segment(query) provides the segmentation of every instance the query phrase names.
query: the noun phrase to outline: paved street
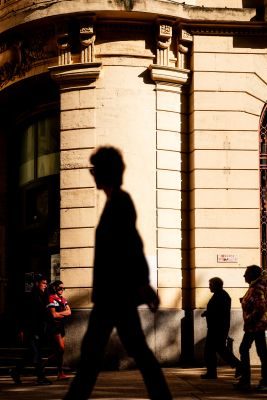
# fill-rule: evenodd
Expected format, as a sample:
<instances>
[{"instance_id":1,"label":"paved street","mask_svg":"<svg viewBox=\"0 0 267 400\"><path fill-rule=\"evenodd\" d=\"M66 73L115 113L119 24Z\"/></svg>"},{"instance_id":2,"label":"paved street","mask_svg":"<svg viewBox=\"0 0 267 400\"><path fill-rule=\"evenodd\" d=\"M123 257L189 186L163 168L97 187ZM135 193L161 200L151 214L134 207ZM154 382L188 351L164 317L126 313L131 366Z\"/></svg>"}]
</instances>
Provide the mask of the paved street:
<instances>
[{"instance_id":1,"label":"paved street","mask_svg":"<svg viewBox=\"0 0 267 400\"><path fill-rule=\"evenodd\" d=\"M233 377L233 371L229 368L219 367L219 378L216 380L201 380L199 376L205 369L197 368L184 369L176 368L168 368L164 370L166 376L175 400L224 400L267 399L267 393L258 393L255 391L248 393L239 392L233 389L232 383L235 381ZM135 400L143 400L148 398L139 372L134 369L129 371L102 372L99 377L97 384L91 398L93 399L118 400L130 399ZM54 385L44 387L36 386L32 377L24 377L22 386L16 386L8 376L0 376L0 400L58 400L62 398L68 386L68 381L56 381L54 376L50 377ZM253 384L256 385L259 379L259 368L253 368Z\"/></svg>"}]
</instances>

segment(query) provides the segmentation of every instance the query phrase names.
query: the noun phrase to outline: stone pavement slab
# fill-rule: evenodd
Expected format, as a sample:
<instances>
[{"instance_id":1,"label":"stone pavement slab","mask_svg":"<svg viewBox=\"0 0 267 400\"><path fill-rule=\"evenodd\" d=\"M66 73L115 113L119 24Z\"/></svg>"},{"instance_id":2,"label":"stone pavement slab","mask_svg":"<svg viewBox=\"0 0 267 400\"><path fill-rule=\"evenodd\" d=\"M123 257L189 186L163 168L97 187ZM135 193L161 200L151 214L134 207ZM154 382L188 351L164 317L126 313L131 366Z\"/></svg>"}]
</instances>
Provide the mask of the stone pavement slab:
<instances>
[{"instance_id":1,"label":"stone pavement slab","mask_svg":"<svg viewBox=\"0 0 267 400\"><path fill-rule=\"evenodd\" d=\"M267 393L259 393L254 390L249 393L245 393L239 392L233 389L234 375L234 371L229 368L219 367L218 380L204 380L200 379L200 375L205 371L201 368L165 368L164 372L174 398L174 400L246 400L263 399L267 400ZM99 377L94 391L90 399L107 400L147 400L148 398L141 376L138 370L131 370L127 371L110 371L102 372ZM9 376L0 376L0 400L58 400L62 399L68 387L69 381L57 381L55 376L48 377L54 382L51 386L37 386L35 383L35 378L30 376L23 377L23 384L19 386L15 385ZM255 386L259 380L259 368L255 367L252 372L253 380Z\"/></svg>"}]
</instances>

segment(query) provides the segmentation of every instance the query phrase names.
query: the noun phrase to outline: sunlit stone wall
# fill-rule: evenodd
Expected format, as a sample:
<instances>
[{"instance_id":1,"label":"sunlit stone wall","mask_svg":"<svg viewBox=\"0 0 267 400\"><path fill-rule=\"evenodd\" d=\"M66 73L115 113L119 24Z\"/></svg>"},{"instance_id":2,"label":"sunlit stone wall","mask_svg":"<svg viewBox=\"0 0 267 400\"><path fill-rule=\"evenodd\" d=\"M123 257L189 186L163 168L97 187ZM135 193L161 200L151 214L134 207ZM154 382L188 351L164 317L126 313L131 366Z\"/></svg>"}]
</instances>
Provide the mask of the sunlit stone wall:
<instances>
[{"instance_id":1,"label":"sunlit stone wall","mask_svg":"<svg viewBox=\"0 0 267 400\"><path fill-rule=\"evenodd\" d=\"M43 74L56 82L60 98L60 143L61 161L60 182L61 204L60 240L61 276L67 289L66 294L74 311L67 335L69 342L65 360L70 363L77 358L80 342L92 304L91 297L93 265L94 233L104 202L103 194L97 192L88 170L90 153L99 145L109 144L121 148L126 164L124 188L130 192L136 205L138 224L150 269L151 282L160 295L162 307L156 316L150 316L144 306L140 310L149 342L162 362L175 363L194 348L200 360L206 323L199 316L210 297L208 282L212 276L221 276L232 299L233 313L232 333L237 347L242 333L242 321L239 300L246 290L243 274L246 265L260 262L259 228L258 131L259 117L266 98L266 29L259 20L254 24L250 21L259 18L258 4L236 0L229 1L226 9L222 1L196 0L181 2L149 0L143 2L133 1L130 9L124 1L68 2L1 1L0 5L0 96L15 96L21 90L19 84ZM110 350L111 358L125 358L125 354L116 350L117 339L115 335Z\"/></svg>"}]
</instances>

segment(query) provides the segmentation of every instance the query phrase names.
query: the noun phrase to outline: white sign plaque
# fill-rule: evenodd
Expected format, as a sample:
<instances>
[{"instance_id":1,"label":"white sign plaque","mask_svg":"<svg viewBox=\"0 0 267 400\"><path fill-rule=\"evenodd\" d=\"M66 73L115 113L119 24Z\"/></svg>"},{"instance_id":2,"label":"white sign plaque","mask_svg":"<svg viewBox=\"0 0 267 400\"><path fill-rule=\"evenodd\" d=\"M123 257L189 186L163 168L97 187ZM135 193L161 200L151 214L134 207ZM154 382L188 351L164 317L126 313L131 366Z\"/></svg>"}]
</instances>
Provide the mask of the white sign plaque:
<instances>
[{"instance_id":1,"label":"white sign plaque","mask_svg":"<svg viewBox=\"0 0 267 400\"><path fill-rule=\"evenodd\" d=\"M218 254L217 257L217 262L220 263L238 263L238 255L234 254Z\"/></svg>"}]
</instances>

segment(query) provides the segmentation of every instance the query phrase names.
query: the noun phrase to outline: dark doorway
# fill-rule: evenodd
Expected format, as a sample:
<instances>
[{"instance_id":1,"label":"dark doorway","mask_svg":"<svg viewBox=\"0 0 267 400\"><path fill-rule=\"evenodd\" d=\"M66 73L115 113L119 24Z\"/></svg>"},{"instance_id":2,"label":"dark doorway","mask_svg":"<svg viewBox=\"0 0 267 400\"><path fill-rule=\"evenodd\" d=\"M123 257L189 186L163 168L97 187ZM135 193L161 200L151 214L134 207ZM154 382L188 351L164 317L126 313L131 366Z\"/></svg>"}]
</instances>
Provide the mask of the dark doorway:
<instances>
[{"instance_id":1,"label":"dark doorway","mask_svg":"<svg viewBox=\"0 0 267 400\"><path fill-rule=\"evenodd\" d=\"M51 271L51 260L58 261L59 245L59 94L58 87L51 78L49 72L34 77L20 80L1 90L0 99L0 116L1 120L0 133L0 228L0 318L1 327L0 338L1 346L16 343L16 321L23 311L21 302L21 298L30 286L33 274L40 272L46 273L50 279Z\"/></svg>"},{"instance_id":2,"label":"dark doorway","mask_svg":"<svg viewBox=\"0 0 267 400\"><path fill-rule=\"evenodd\" d=\"M9 140L8 146L9 150L8 187L8 225L7 248L8 281L7 292L8 313L11 314L15 310L25 292L30 291L33 283L34 277L39 274L44 274L48 280L56 278L54 266L55 262L59 257L59 172L59 114L55 111L51 110L44 113L32 115L17 124L13 140Z\"/></svg>"}]
</instances>

